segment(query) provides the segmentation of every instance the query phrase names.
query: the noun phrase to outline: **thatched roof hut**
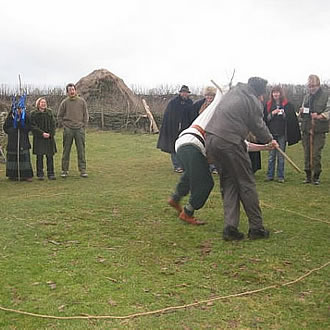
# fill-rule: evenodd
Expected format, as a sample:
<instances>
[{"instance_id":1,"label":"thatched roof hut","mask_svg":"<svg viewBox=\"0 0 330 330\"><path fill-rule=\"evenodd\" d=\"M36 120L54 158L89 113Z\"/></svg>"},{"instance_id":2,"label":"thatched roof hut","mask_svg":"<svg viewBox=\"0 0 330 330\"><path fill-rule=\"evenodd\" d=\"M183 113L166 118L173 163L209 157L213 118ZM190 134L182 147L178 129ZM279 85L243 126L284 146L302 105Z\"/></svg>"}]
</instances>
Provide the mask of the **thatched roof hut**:
<instances>
[{"instance_id":1,"label":"thatched roof hut","mask_svg":"<svg viewBox=\"0 0 330 330\"><path fill-rule=\"evenodd\" d=\"M78 92L88 103L90 108L103 106L105 112L144 112L142 103L140 98L133 93L124 82L124 81L106 69L99 69L82 78L77 82L76 87Z\"/></svg>"}]
</instances>

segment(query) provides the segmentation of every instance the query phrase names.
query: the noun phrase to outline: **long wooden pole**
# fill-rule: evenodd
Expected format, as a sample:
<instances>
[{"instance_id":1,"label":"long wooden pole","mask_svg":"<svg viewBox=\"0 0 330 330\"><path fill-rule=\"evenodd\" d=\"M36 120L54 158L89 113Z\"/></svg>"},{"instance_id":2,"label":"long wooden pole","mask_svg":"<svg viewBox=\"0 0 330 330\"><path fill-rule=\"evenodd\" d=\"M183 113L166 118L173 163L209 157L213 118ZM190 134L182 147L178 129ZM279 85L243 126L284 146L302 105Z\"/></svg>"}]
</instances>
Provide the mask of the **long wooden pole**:
<instances>
[{"instance_id":1,"label":"long wooden pole","mask_svg":"<svg viewBox=\"0 0 330 330\"><path fill-rule=\"evenodd\" d=\"M215 81L211 79L211 81L215 86L221 93L223 95L224 94L222 89L221 88Z\"/></svg>"},{"instance_id":2,"label":"long wooden pole","mask_svg":"<svg viewBox=\"0 0 330 330\"><path fill-rule=\"evenodd\" d=\"M149 120L150 122L150 133L158 133L159 131L156 121L155 121L150 109L150 108L145 99L142 99L142 102L146 112Z\"/></svg>"},{"instance_id":3,"label":"long wooden pole","mask_svg":"<svg viewBox=\"0 0 330 330\"><path fill-rule=\"evenodd\" d=\"M293 167L297 172L302 173L302 170L291 160L287 154L280 149L280 147L276 147L276 150L280 152L283 156Z\"/></svg>"},{"instance_id":4,"label":"long wooden pole","mask_svg":"<svg viewBox=\"0 0 330 330\"><path fill-rule=\"evenodd\" d=\"M6 161L6 157L4 152L1 146L0 147L0 155L2 155L2 158L3 156L5 163Z\"/></svg>"},{"instance_id":5,"label":"long wooden pole","mask_svg":"<svg viewBox=\"0 0 330 330\"><path fill-rule=\"evenodd\" d=\"M17 167L18 181L22 180L21 179L20 172L20 128L17 122ZM22 90L21 78L20 74L18 75L19 81L19 86L20 96L22 96L23 95ZM21 117L22 115L20 111L20 113L20 124L21 122ZM19 109L15 110L18 111L18 110Z\"/></svg>"},{"instance_id":6,"label":"long wooden pole","mask_svg":"<svg viewBox=\"0 0 330 330\"><path fill-rule=\"evenodd\" d=\"M314 133L314 129L315 123L314 118L311 118L311 124L309 140L309 148L310 166L310 171L313 171L313 145Z\"/></svg>"}]
</instances>

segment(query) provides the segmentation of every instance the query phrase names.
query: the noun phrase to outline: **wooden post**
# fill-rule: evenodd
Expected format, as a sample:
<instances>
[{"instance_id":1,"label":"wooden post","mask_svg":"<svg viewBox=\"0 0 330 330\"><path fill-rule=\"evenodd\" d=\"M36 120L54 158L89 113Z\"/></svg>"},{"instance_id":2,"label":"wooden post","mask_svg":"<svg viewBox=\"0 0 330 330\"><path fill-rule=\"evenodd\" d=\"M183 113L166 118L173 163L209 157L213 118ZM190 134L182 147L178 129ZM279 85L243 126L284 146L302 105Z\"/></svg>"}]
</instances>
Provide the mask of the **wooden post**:
<instances>
[{"instance_id":1,"label":"wooden post","mask_svg":"<svg viewBox=\"0 0 330 330\"><path fill-rule=\"evenodd\" d=\"M159 130L156 121L155 121L153 116L150 110L150 108L147 103L145 99L142 99L142 102L144 106L146 112L149 120L150 122L150 133L159 133Z\"/></svg>"},{"instance_id":2,"label":"wooden post","mask_svg":"<svg viewBox=\"0 0 330 330\"><path fill-rule=\"evenodd\" d=\"M104 108L102 105L101 110L101 129L104 130Z\"/></svg>"},{"instance_id":3,"label":"wooden post","mask_svg":"<svg viewBox=\"0 0 330 330\"><path fill-rule=\"evenodd\" d=\"M127 101L127 111L126 126L126 130L128 127L130 113L130 106L129 99L125 100Z\"/></svg>"},{"instance_id":4,"label":"wooden post","mask_svg":"<svg viewBox=\"0 0 330 330\"><path fill-rule=\"evenodd\" d=\"M22 89L21 78L20 74L18 75L19 81L19 92L21 96L22 94Z\"/></svg>"}]
</instances>

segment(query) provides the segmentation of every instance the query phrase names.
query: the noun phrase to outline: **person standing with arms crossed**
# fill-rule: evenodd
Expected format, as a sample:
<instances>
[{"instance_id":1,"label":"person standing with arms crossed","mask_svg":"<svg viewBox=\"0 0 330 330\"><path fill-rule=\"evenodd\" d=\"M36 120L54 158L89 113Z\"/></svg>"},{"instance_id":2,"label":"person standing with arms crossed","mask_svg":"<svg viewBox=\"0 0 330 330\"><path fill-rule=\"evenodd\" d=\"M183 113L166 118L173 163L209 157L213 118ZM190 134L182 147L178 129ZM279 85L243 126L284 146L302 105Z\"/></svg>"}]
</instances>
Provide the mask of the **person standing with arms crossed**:
<instances>
[{"instance_id":1,"label":"person standing with arms crossed","mask_svg":"<svg viewBox=\"0 0 330 330\"><path fill-rule=\"evenodd\" d=\"M82 98L78 96L75 85L70 83L66 86L67 98L62 101L59 108L57 118L59 127L63 127L63 143L62 166L62 170L61 177L65 179L68 175L71 148L74 139L76 145L78 161L78 168L81 177L85 178L89 177L86 171L85 144L85 131L89 118L86 101Z\"/></svg>"}]
</instances>

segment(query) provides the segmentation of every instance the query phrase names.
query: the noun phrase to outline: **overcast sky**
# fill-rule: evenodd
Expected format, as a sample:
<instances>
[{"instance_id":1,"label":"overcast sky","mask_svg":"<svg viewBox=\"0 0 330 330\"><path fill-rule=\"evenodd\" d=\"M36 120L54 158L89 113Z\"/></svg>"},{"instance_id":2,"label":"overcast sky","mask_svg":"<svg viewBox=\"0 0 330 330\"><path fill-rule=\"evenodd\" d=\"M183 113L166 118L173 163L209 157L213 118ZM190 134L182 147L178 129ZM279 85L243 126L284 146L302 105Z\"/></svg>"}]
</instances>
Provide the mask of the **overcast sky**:
<instances>
[{"instance_id":1,"label":"overcast sky","mask_svg":"<svg viewBox=\"0 0 330 330\"><path fill-rule=\"evenodd\" d=\"M220 84L228 84L234 67L236 71L234 83L247 80L249 76L262 76L272 83L305 83L309 73L318 74L323 82L330 80L330 0L324 0L173 0L96 0L90 1L60 0L52 1L30 0L2 0L1 4L0 27L0 84L16 84L21 73L23 82L39 86L62 86L69 82L75 82L95 69L104 68L119 76L129 86L135 85L150 88L163 84L175 85L206 86L212 78Z\"/></svg>"}]
</instances>

